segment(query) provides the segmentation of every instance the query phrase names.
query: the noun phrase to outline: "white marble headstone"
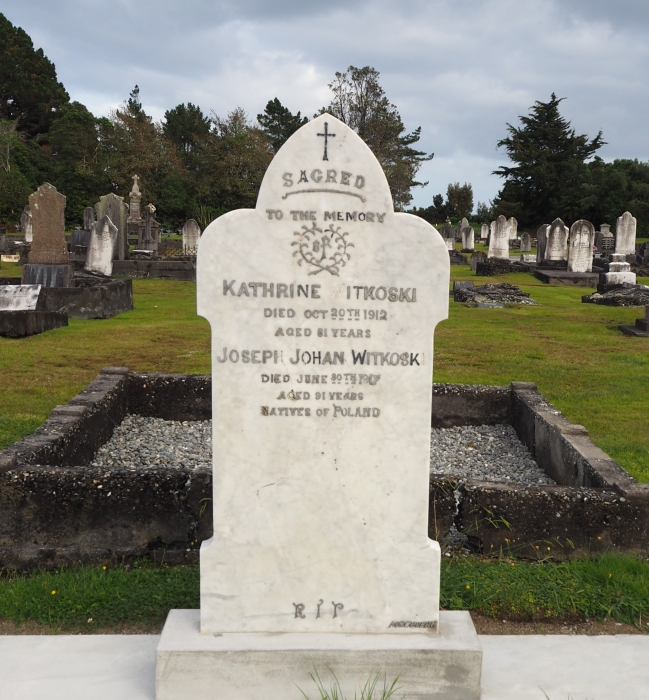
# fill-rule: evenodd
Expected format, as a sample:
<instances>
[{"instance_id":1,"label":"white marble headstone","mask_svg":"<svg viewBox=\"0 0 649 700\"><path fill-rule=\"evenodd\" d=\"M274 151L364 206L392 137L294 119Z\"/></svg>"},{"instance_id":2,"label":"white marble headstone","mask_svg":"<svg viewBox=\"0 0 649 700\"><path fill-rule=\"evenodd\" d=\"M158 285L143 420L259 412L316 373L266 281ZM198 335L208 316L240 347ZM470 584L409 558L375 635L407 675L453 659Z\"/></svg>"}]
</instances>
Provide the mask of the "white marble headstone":
<instances>
[{"instance_id":1,"label":"white marble headstone","mask_svg":"<svg viewBox=\"0 0 649 700\"><path fill-rule=\"evenodd\" d=\"M83 270L89 272L93 272L108 276L112 274L114 251L118 241L119 231L108 216L105 215L97 221L93 223L91 227L86 262Z\"/></svg>"},{"instance_id":2,"label":"white marble headstone","mask_svg":"<svg viewBox=\"0 0 649 700\"><path fill-rule=\"evenodd\" d=\"M638 220L627 211L622 216L618 217L615 233L615 254L631 255L635 255L636 229Z\"/></svg>"},{"instance_id":3,"label":"white marble headstone","mask_svg":"<svg viewBox=\"0 0 649 700\"><path fill-rule=\"evenodd\" d=\"M547 244L548 233L550 228L550 224L542 224L537 230L536 238L537 240L537 251L536 260L537 264L541 264L544 259L545 261L545 255Z\"/></svg>"},{"instance_id":4,"label":"white marble headstone","mask_svg":"<svg viewBox=\"0 0 649 700\"><path fill-rule=\"evenodd\" d=\"M193 256L196 255L200 239L201 233L200 227L196 221L190 218L184 225L182 229L182 235L183 255L189 255Z\"/></svg>"},{"instance_id":5,"label":"white marble headstone","mask_svg":"<svg viewBox=\"0 0 649 700\"><path fill-rule=\"evenodd\" d=\"M518 222L514 217L510 217L507 221L509 237L510 240L515 240L518 236L517 230Z\"/></svg>"},{"instance_id":6,"label":"white marble headstone","mask_svg":"<svg viewBox=\"0 0 649 700\"><path fill-rule=\"evenodd\" d=\"M462 231L462 246L463 250L474 251L474 232L473 228L467 225Z\"/></svg>"},{"instance_id":7,"label":"white marble headstone","mask_svg":"<svg viewBox=\"0 0 649 700\"><path fill-rule=\"evenodd\" d=\"M506 218L501 214L494 223L493 221L489 245L488 258L494 258L509 259L509 225Z\"/></svg>"},{"instance_id":8,"label":"white marble headstone","mask_svg":"<svg viewBox=\"0 0 649 700\"><path fill-rule=\"evenodd\" d=\"M570 229L570 233L567 270L570 272L592 272L593 248L595 236L595 230L593 224L585 220L579 220L574 222Z\"/></svg>"},{"instance_id":9,"label":"white marble headstone","mask_svg":"<svg viewBox=\"0 0 649 700\"><path fill-rule=\"evenodd\" d=\"M21 229L24 234L24 239L25 243L33 243L33 227L31 210L29 206L30 205L26 205L21 216L20 222L21 224Z\"/></svg>"},{"instance_id":10,"label":"white marble headstone","mask_svg":"<svg viewBox=\"0 0 649 700\"><path fill-rule=\"evenodd\" d=\"M558 218L553 221L548 230L547 235L547 240L544 259L551 261L562 261L566 260L566 249L569 231L560 218Z\"/></svg>"},{"instance_id":11,"label":"white marble headstone","mask_svg":"<svg viewBox=\"0 0 649 700\"><path fill-rule=\"evenodd\" d=\"M480 239L482 240L486 240L489 234L490 230L490 228L488 224L482 224L481 226Z\"/></svg>"},{"instance_id":12,"label":"white marble headstone","mask_svg":"<svg viewBox=\"0 0 649 700\"><path fill-rule=\"evenodd\" d=\"M387 180L373 153L350 128L326 113L299 129L278 152L265 174L255 209L231 211L210 224L202 235L197 261L198 312L210 321L212 334L214 473L214 536L201 547L201 632L211 634L235 632L434 632L438 621L440 550L427 534L433 331L448 314L449 255L440 234L420 217L394 212Z\"/></svg>"},{"instance_id":13,"label":"white marble headstone","mask_svg":"<svg viewBox=\"0 0 649 700\"><path fill-rule=\"evenodd\" d=\"M41 290L41 285L0 285L0 311L32 311L37 310L37 306Z\"/></svg>"}]
</instances>

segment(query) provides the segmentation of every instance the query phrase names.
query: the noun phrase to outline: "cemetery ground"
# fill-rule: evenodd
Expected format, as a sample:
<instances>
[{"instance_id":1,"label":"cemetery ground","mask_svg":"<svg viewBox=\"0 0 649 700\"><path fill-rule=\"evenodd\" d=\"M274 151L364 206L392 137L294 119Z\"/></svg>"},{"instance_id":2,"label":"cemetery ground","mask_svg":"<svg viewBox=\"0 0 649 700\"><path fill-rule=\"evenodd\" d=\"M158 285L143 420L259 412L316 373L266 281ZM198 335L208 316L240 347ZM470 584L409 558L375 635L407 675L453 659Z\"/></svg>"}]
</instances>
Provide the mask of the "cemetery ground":
<instances>
[{"instance_id":1,"label":"cemetery ground","mask_svg":"<svg viewBox=\"0 0 649 700\"><path fill-rule=\"evenodd\" d=\"M592 439L640 482L649 482L649 436L646 431L646 393L644 382L649 364L646 340L622 335L617 328L620 323L632 324L642 310L581 304L584 288L550 287L524 273L479 279L465 266L452 266L452 280L470 279L477 284L504 281L518 285L541 305L500 309L471 308L451 301L449 319L436 327L435 382L506 385L513 381L534 381L543 395L575 423L585 425ZM205 320L196 316L196 291L194 282L134 280L135 310L106 320L86 321L70 319L70 326L20 340L0 339L0 449L31 432L45 420L54 406L65 403L95 377L103 366L126 366L137 372L210 373L209 328ZM613 555L555 563L549 560L535 563L495 557L454 556L444 559L442 571L442 607L473 610L479 633L549 632L598 633L646 631L649 618L649 564L632 556ZM6 634L46 632L158 632L169 608L198 608L198 566L161 567L144 562L136 566L94 566L20 576L7 573L0 578L0 632ZM3 262L0 276L20 276L20 268Z\"/></svg>"}]
</instances>

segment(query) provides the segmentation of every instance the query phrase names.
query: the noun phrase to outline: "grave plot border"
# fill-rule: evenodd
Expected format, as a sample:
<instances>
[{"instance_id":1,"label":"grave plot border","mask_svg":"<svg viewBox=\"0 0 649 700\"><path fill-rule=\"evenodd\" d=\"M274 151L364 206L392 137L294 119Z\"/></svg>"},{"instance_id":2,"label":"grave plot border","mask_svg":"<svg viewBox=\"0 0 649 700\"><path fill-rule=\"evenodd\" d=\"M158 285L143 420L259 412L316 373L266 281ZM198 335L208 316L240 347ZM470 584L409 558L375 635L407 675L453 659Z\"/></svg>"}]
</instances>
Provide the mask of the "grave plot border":
<instances>
[{"instance_id":1,"label":"grave plot border","mask_svg":"<svg viewBox=\"0 0 649 700\"><path fill-rule=\"evenodd\" d=\"M212 535L211 469L182 470L164 467L152 469L94 468L85 465L128 413L174 420L205 420L211 418L211 380L210 376L131 373L127 368L104 368L96 379L66 404L55 408L47 421L32 434L0 452L0 568L9 569L148 557L174 564L197 561L200 542ZM538 393L535 384L517 383L507 386L435 385L432 390L432 427L509 423L538 462L559 486L531 486L460 480L452 475L430 479L429 537L443 541L452 525L465 535L469 548L486 553L501 550L513 556L562 558L609 550L649 553L649 485L638 484L612 459L592 443L585 428L571 423Z\"/></svg>"}]
</instances>

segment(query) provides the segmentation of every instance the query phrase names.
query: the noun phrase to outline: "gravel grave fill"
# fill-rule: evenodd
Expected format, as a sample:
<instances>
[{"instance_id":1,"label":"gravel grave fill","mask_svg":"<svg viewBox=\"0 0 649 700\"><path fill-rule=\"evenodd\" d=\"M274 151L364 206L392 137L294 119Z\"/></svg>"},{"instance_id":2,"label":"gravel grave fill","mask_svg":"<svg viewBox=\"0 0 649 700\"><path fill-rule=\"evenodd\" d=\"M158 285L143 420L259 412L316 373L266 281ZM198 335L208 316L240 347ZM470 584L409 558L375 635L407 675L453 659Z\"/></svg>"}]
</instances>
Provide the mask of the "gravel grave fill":
<instances>
[{"instance_id":1,"label":"gravel grave fill","mask_svg":"<svg viewBox=\"0 0 649 700\"><path fill-rule=\"evenodd\" d=\"M525 484L555 484L535 462L526 447L521 443L512 427L508 425L483 425L431 430L430 473L436 475L450 474L461 478L499 482L513 482ZM212 421L172 421L156 418L128 415L114 431L111 439L99 449L89 466L108 468L147 469L161 467L191 470L212 467Z\"/></svg>"}]
</instances>

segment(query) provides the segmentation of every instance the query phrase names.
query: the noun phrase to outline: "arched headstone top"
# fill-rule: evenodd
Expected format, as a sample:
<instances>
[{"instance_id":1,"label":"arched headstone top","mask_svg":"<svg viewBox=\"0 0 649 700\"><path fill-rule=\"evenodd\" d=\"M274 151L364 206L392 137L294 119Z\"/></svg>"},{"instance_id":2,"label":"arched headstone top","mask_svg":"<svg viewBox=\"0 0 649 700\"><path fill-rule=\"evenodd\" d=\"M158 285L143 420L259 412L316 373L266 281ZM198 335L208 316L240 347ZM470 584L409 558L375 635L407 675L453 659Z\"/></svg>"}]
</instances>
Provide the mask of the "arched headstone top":
<instances>
[{"instance_id":1,"label":"arched headstone top","mask_svg":"<svg viewBox=\"0 0 649 700\"><path fill-rule=\"evenodd\" d=\"M329 208L333 211L368 213L381 217L393 212L393 202L387 179L378 161L371 150L353 130L335 117L325 113L302 127L289 138L279 151L269 166L261 185L256 207L264 211L268 208L276 208L278 200L282 202L287 210L307 210L315 206Z\"/></svg>"}]
</instances>

